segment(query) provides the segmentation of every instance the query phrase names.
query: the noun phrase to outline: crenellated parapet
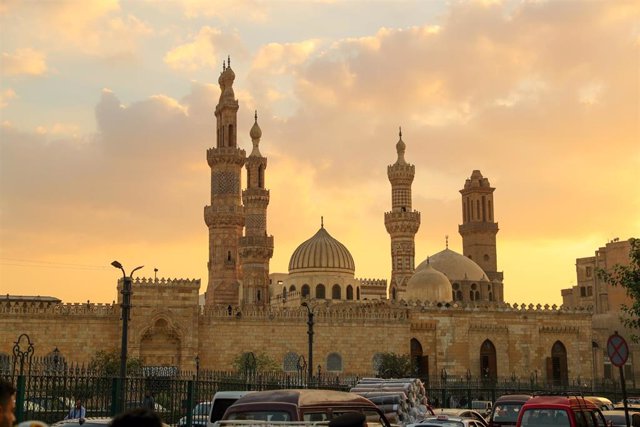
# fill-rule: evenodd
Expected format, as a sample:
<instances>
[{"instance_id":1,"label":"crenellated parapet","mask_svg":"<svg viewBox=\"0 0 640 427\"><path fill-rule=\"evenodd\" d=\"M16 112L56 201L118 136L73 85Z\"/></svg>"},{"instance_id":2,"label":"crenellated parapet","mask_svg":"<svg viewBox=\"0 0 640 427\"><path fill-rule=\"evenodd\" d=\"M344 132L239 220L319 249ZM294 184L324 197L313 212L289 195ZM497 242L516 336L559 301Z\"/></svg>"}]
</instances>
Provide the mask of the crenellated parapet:
<instances>
[{"instance_id":1,"label":"crenellated parapet","mask_svg":"<svg viewBox=\"0 0 640 427\"><path fill-rule=\"evenodd\" d=\"M373 279L367 278L365 279L361 278L356 280L360 281L361 285L364 286L381 287L385 289L386 289L387 285L387 280L385 279Z\"/></svg>"},{"instance_id":2,"label":"crenellated parapet","mask_svg":"<svg viewBox=\"0 0 640 427\"><path fill-rule=\"evenodd\" d=\"M132 284L134 286L153 286L176 287L195 287L199 288L201 283L201 279L187 279L179 278L181 279L171 278L148 278L144 277L140 278L138 277L133 279Z\"/></svg>"},{"instance_id":3,"label":"crenellated parapet","mask_svg":"<svg viewBox=\"0 0 640 427\"><path fill-rule=\"evenodd\" d=\"M545 304L527 304L493 303L484 301L472 302L463 302L459 301L453 302L440 302L413 300L407 301L401 300L390 304L404 306L412 310L429 311L441 311L445 310L454 311L482 311L483 313L494 312L506 312L558 314L584 314L591 315L593 312L590 307L581 307L569 308L569 307Z\"/></svg>"},{"instance_id":4,"label":"crenellated parapet","mask_svg":"<svg viewBox=\"0 0 640 427\"><path fill-rule=\"evenodd\" d=\"M39 302L22 302L0 301L0 314L29 315L88 315L98 317L106 317L120 314L120 306L114 302L109 304L101 303L69 303L43 304Z\"/></svg>"},{"instance_id":5,"label":"crenellated parapet","mask_svg":"<svg viewBox=\"0 0 640 427\"><path fill-rule=\"evenodd\" d=\"M333 304L329 302L312 306L316 322L327 322L351 320L387 322L391 320L398 321L408 321L408 311L404 308L391 306L383 302L361 303L341 303ZM204 307L203 312L204 317L233 321L246 320L256 320L287 321L294 320L303 322L307 319L308 313L305 307L285 307L281 308L273 307L249 306L241 308L237 307L230 307L217 306L213 307Z\"/></svg>"},{"instance_id":6,"label":"crenellated parapet","mask_svg":"<svg viewBox=\"0 0 640 427\"><path fill-rule=\"evenodd\" d=\"M246 158L246 151L236 147L215 147L207 149L207 161L210 167L220 164L227 164L241 167L245 164Z\"/></svg>"}]
</instances>

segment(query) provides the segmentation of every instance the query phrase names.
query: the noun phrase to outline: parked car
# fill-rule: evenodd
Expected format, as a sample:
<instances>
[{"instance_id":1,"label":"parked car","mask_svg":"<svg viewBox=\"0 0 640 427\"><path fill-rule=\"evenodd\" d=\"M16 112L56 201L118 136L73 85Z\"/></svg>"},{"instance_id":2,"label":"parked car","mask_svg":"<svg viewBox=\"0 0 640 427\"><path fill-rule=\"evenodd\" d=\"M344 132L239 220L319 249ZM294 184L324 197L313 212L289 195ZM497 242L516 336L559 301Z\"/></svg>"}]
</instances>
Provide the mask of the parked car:
<instances>
[{"instance_id":1,"label":"parked car","mask_svg":"<svg viewBox=\"0 0 640 427\"><path fill-rule=\"evenodd\" d=\"M488 423L489 427L510 427L515 426L517 421L520 410L523 404L533 397L528 394L508 394L499 397L494 404L490 416L489 414Z\"/></svg>"},{"instance_id":2,"label":"parked car","mask_svg":"<svg viewBox=\"0 0 640 427\"><path fill-rule=\"evenodd\" d=\"M144 407L144 406L143 402L135 401L129 401L125 403L125 409L127 410L136 408L140 408ZM168 412L168 410L157 402L154 403L154 408L155 412L160 413L164 413Z\"/></svg>"},{"instance_id":3,"label":"parked car","mask_svg":"<svg viewBox=\"0 0 640 427\"><path fill-rule=\"evenodd\" d=\"M626 427L627 425L626 418L624 410L603 410L602 413L606 421L609 422L611 427ZM633 427L640 427L640 411L629 410L629 414L631 425Z\"/></svg>"},{"instance_id":4,"label":"parked car","mask_svg":"<svg viewBox=\"0 0 640 427\"><path fill-rule=\"evenodd\" d=\"M552 396L536 396L527 401L521 408L516 427L579 427L583 426L598 427L606 427L606 422L598 406L581 396L562 396L554 395Z\"/></svg>"},{"instance_id":5,"label":"parked car","mask_svg":"<svg viewBox=\"0 0 640 427\"><path fill-rule=\"evenodd\" d=\"M481 400L473 400L471 404L471 409L472 409L478 412L486 419L491 414L492 408L493 405L491 401Z\"/></svg>"},{"instance_id":6,"label":"parked car","mask_svg":"<svg viewBox=\"0 0 640 427\"><path fill-rule=\"evenodd\" d=\"M481 413L475 410L470 409L458 408L443 408L439 409L434 410L436 416L441 415L447 415L451 417L469 418L479 423L483 427L488 427L488 423ZM428 418L433 418L432 416Z\"/></svg>"},{"instance_id":7,"label":"parked car","mask_svg":"<svg viewBox=\"0 0 640 427\"><path fill-rule=\"evenodd\" d=\"M405 425L405 427L483 427L482 423L472 418L466 417L451 416L444 414L426 417L422 422Z\"/></svg>"},{"instance_id":8,"label":"parked car","mask_svg":"<svg viewBox=\"0 0 640 427\"><path fill-rule=\"evenodd\" d=\"M211 411L212 403L211 401L199 402L193 409L192 412L192 427L206 427L208 418ZM180 418L177 424L178 427L187 427L187 416L183 416L185 417Z\"/></svg>"},{"instance_id":9,"label":"parked car","mask_svg":"<svg viewBox=\"0 0 640 427\"><path fill-rule=\"evenodd\" d=\"M251 392L249 391L219 391L214 394L211 403L211 407L207 423L207 427L213 427L214 423L221 420L224 414L228 408L240 398Z\"/></svg>"},{"instance_id":10,"label":"parked car","mask_svg":"<svg viewBox=\"0 0 640 427\"><path fill-rule=\"evenodd\" d=\"M73 419L63 420L50 425L52 427L56 427L65 426L69 427L82 425L84 427L95 427L109 425L112 419L113 418L107 417L88 417L81 420L85 420L82 422L78 419Z\"/></svg>"},{"instance_id":11,"label":"parked car","mask_svg":"<svg viewBox=\"0 0 640 427\"><path fill-rule=\"evenodd\" d=\"M365 415L368 427L392 427L382 411L369 400L354 393L319 389L301 389L289 390L285 389L255 392L245 395L228 408L223 417L220 425L225 425L225 420L257 420L269 422L278 421L286 421L325 422L348 412L359 412Z\"/></svg>"},{"instance_id":12,"label":"parked car","mask_svg":"<svg viewBox=\"0 0 640 427\"><path fill-rule=\"evenodd\" d=\"M614 409L614 406L611 400L607 398L598 396L585 396L585 400L586 399L592 402L598 406L601 411Z\"/></svg>"}]
</instances>

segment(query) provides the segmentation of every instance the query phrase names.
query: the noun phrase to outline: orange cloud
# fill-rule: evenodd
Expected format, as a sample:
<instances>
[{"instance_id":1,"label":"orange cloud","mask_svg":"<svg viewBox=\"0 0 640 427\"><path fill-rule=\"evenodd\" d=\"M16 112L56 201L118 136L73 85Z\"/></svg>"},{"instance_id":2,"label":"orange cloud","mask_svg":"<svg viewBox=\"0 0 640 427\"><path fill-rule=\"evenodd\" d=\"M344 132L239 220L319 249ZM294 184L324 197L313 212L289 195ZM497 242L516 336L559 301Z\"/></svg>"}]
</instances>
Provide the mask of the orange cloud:
<instances>
[{"instance_id":1,"label":"orange cloud","mask_svg":"<svg viewBox=\"0 0 640 427\"><path fill-rule=\"evenodd\" d=\"M8 76L28 75L35 76L42 75L47 71L47 67L44 53L31 48L23 48L14 50L14 53L2 52L2 65L1 70L3 75Z\"/></svg>"},{"instance_id":2,"label":"orange cloud","mask_svg":"<svg viewBox=\"0 0 640 427\"><path fill-rule=\"evenodd\" d=\"M165 54L164 61L169 67L176 70L193 71L205 68L212 68L217 69L221 67L221 59L229 52L237 52L241 55L243 50L240 38L237 33L226 33L216 28L206 26L201 28L198 34L193 37L193 41L179 45Z\"/></svg>"}]
</instances>

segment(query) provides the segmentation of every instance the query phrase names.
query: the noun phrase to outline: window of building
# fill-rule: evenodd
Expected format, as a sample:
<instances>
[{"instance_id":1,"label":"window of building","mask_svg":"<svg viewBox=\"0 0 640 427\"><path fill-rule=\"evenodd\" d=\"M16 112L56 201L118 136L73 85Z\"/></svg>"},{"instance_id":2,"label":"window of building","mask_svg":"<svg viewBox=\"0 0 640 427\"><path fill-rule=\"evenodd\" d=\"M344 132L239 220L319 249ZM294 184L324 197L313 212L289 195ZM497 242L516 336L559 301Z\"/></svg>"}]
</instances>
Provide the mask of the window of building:
<instances>
[{"instance_id":1,"label":"window of building","mask_svg":"<svg viewBox=\"0 0 640 427\"><path fill-rule=\"evenodd\" d=\"M581 286L580 289L580 295L581 297L585 297L586 295L586 288L583 286Z\"/></svg>"},{"instance_id":2,"label":"window of building","mask_svg":"<svg viewBox=\"0 0 640 427\"><path fill-rule=\"evenodd\" d=\"M591 286L587 286L587 296L592 296L593 294L593 287Z\"/></svg>"},{"instance_id":3,"label":"window of building","mask_svg":"<svg viewBox=\"0 0 640 427\"><path fill-rule=\"evenodd\" d=\"M338 284L334 284L332 288L332 299L336 300L340 300L341 298L341 289L339 285Z\"/></svg>"},{"instance_id":4,"label":"window of building","mask_svg":"<svg viewBox=\"0 0 640 427\"><path fill-rule=\"evenodd\" d=\"M310 295L310 288L308 284L304 284L301 289L301 293L302 297L309 297Z\"/></svg>"},{"instance_id":5,"label":"window of building","mask_svg":"<svg viewBox=\"0 0 640 427\"><path fill-rule=\"evenodd\" d=\"M295 285L290 285L289 290L289 292L295 292L296 290L296 289Z\"/></svg>"},{"instance_id":6,"label":"window of building","mask_svg":"<svg viewBox=\"0 0 640 427\"><path fill-rule=\"evenodd\" d=\"M348 285L346 291L346 296L347 300L353 300L353 287L350 285Z\"/></svg>"},{"instance_id":7,"label":"window of building","mask_svg":"<svg viewBox=\"0 0 640 427\"><path fill-rule=\"evenodd\" d=\"M325 299L326 297L325 290L325 286L322 284L318 284L316 287L316 298L319 299Z\"/></svg>"},{"instance_id":8,"label":"window of building","mask_svg":"<svg viewBox=\"0 0 640 427\"><path fill-rule=\"evenodd\" d=\"M585 271L586 275L587 278L591 278L592 276L592 268L591 266L587 266Z\"/></svg>"},{"instance_id":9,"label":"window of building","mask_svg":"<svg viewBox=\"0 0 640 427\"><path fill-rule=\"evenodd\" d=\"M343 369L342 362L342 358L340 354L336 353L330 353L327 357L327 370L331 372L341 372Z\"/></svg>"},{"instance_id":10,"label":"window of building","mask_svg":"<svg viewBox=\"0 0 640 427\"><path fill-rule=\"evenodd\" d=\"M296 372L298 369L298 361L299 357L297 353L293 352L289 352L285 354L283 362L283 371L286 372Z\"/></svg>"}]
</instances>

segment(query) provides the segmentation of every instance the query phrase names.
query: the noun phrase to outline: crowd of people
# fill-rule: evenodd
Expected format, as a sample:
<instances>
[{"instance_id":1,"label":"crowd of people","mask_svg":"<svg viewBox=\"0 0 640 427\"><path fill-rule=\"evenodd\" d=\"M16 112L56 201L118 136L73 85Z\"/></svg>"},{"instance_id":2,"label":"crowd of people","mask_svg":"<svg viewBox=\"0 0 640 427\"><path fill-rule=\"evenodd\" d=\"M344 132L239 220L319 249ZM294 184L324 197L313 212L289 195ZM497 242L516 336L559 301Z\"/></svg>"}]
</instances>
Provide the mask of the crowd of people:
<instances>
[{"instance_id":1,"label":"crowd of people","mask_svg":"<svg viewBox=\"0 0 640 427\"><path fill-rule=\"evenodd\" d=\"M155 403L152 396L149 392L145 398L145 403L143 408L135 408L120 414L113 418L110 424L111 427L163 427L161 419L153 410ZM16 421L15 411L16 407L16 397L17 389L10 382L0 379L0 427L13 427ZM83 424L86 416L86 411L80 399L76 399L74 406L70 409L65 419L79 419L78 424ZM46 427L46 424L38 421L26 421L19 424L18 427Z\"/></svg>"}]
</instances>

